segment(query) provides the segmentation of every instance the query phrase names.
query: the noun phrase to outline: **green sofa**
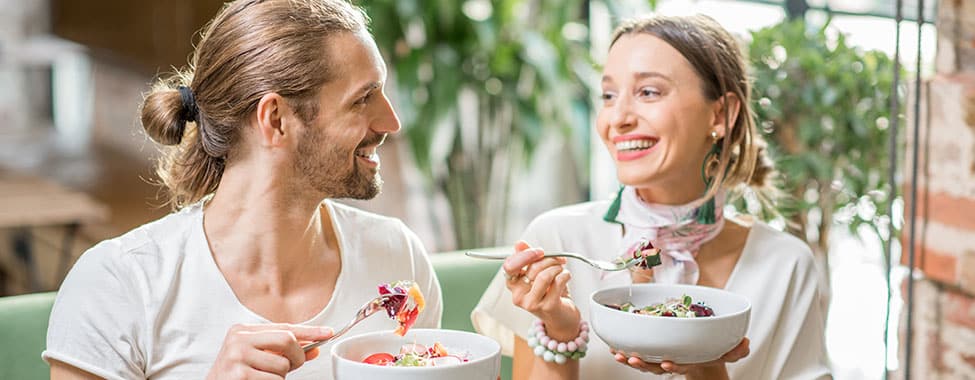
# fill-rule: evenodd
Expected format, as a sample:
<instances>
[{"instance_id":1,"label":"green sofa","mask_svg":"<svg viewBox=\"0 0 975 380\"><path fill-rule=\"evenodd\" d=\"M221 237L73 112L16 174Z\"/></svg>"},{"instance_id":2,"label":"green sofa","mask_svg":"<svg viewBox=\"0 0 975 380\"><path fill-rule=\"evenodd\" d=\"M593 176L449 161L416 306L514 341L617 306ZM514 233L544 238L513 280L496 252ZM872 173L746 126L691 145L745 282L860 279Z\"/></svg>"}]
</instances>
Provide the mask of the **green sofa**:
<instances>
[{"instance_id":1,"label":"green sofa","mask_svg":"<svg viewBox=\"0 0 975 380\"><path fill-rule=\"evenodd\" d=\"M0 379L48 379L48 365L41 360L40 355L44 348L49 315L54 300L55 292L50 292L0 298ZM484 290L500 266L500 262L496 261L478 260L465 257L459 251L430 255L443 289L444 307L442 328L473 331L470 319L470 314ZM510 379L510 358L503 358L502 379Z\"/></svg>"}]
</instances>

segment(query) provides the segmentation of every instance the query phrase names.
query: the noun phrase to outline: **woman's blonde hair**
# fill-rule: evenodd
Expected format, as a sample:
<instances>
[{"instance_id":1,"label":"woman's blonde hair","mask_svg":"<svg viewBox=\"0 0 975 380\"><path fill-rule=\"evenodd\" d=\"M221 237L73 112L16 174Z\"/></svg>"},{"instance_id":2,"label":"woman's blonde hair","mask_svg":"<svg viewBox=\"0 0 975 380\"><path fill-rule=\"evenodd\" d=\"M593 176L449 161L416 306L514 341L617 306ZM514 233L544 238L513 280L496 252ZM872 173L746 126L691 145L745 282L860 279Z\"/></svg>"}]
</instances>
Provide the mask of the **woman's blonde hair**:
<instances>
[{"instance_id":1,"label":"woman's blonde hair","mask_svg":"<svg viewBox=\"0 0 975 380\"><path fill-rule=\"evenodd\" d=\"M745 60L738 44L734 37L711 18L703 15L689 16L656 16L631 20L623 23L614 32L612 45L624 35L646 33L661 39L681 53L691 64L697 75L702 79L704 97L712 101L719 100L730 92L738 98L740 107L737 117L732 123L728 120L730 107L725 107L726 112L725 135L715 143L721 144L721 154L709 188L701 200L709 199L722 189L732 189L744 184L760 190L768 186L772 192L770 180L775 171L771 161L767 158L765 141L756 131L750 98L751 88Z\"/></svg>"},{"instance_id":2,"label":"woman's blonde hair","mask_svg":"<svg viewBox=\"0 0 975 380\"><path fill-rule=\"evenodd\" d=\"M204 29L191 59L189 68L159 79L145 96L141 111L142 125L149 137L165 146L155 169L168 193L168 203L176 209L194 203L216 190L228 160L238 152L239 131L256 109L258 102L263 95L273 92L282 95L305 123L314 120L318 112L316 100L319 90L333 75L325 44L328 38L342 32L366 31L367 19L362 10L343 0L238 0L226 4Z\"/></svg>"}]
</instances>

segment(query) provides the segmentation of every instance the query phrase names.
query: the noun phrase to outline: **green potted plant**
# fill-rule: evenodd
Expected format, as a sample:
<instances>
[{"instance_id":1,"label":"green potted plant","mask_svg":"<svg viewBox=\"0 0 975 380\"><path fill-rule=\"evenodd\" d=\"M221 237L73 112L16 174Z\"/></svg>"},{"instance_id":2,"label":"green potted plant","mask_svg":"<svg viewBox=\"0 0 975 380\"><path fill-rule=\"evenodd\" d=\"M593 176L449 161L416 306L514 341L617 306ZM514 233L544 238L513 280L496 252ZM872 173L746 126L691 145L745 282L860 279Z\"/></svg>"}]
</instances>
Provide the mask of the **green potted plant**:
<instances>
[{"instance_id":1,"label":"green potted plant","mask_svg":"<svg viewBox=\"0 0 975 380\"><path fill-rule=\"evenodd\" d=\"M588 129L589 90L583 86L593 70L588 61L587 29L579 21L587 2L579 0L468 0L373 0L361 3L373 20L372 31L389 65L405 136L416 164L426 176L428 191L442 193L449 203L455 248L471 248L505 243L501 234L506 223L513 174L525 166L543 136L560 136L568 142L575 162L585 167L587 160L586 142L577 138L589 133L571 134L572 127ZM584 177L576 187L584 196Z\"/></svg>"},{"instance_id":2,"label":"green potted plant","mask_svg":"<svg viewBox=\"0 0 975 380\"><path fill-rule=\"evenodd\" d=\"M748 55L753 70L755 109L759 128L768 142L790 200L783 209L790 227L810 244L819 260L825 265L831 227L836 223L846 226L852 236L861 236L861 227L867 227L886 245L887 228L891 228L886 202L897 193L887 185L888 160L889 116L894 68L892 59L880 51L863 51L847 44L845 36L829 29L829 21L817 28L799 19L786 21L751 33ZM760 209L757 203L745 201L740 206Z\"/></svg>"}]
</instances>

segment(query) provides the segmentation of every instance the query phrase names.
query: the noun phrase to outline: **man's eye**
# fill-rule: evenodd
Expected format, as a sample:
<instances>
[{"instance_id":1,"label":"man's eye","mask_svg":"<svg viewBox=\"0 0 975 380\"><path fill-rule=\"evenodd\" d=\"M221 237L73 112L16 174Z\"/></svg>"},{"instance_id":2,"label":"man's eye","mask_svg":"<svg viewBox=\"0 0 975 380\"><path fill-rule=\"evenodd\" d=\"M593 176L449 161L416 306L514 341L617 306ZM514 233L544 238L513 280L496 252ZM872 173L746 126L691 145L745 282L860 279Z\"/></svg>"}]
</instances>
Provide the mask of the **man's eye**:
<instances>
[{"instance_id":1,"label":"man's eye","mask_svg":"<svg viewBox=\"0 0 975 380\"><path fill-rule=\"evenodd\" d=\"M372 97L374 93L370 92L356 101L354 104L357 105L363 105L367 103Z\"/></svg>"}]
</instances>

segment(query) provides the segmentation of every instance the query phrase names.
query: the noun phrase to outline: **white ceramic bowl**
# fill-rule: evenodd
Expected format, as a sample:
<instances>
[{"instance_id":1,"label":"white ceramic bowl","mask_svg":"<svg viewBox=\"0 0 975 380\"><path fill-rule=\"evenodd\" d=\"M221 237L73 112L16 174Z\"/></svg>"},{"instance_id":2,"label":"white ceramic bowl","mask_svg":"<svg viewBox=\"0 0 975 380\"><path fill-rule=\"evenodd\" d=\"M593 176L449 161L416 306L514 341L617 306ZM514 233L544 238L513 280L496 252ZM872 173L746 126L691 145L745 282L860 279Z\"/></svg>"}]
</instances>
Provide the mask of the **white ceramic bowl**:
<instances>
[{"instance_id":1,"label":"white ceramic bowl","mask_svg":"<svg viewBox=\"0 0 975 380\"><path fill-rule=\"evenodd\" d=\"M639 356L644 361L657 363L667 360L680 364L702 363L717 359L737 345L745 335L748 329L751 306L749 300L742 296L720 289L690 285L662 284L639 284L598 290L590 297L590 322L592 330L612 349L625 352L630 356ZM603 305L629 302L640 308L687 294L695 303L703 302L714 310L715 316L695 318L658 317L620 311Z\"/></svg>"},{"instance_id":2,"label":"white ceramic bowl","mask_svg":"<svg viewBox=\"0 0 975 380\"><path fill-rule=\"evenodd\" d=\"M402 380L496 380L500 372L500 345L492 339L478 334L463 331L434 329L411 329L403 338L390 331L368 333L343 339L331 348L331 357L333 368L333 375L336 380L391 379ZM468 362L454 365L438 367L407 367L381 366L363 363L362 360L372 354L382 352L397 354L403 345L416 343L431 346L437 341L450 352L468 351L470 355Z\"/></svg>"}]
</instances>

